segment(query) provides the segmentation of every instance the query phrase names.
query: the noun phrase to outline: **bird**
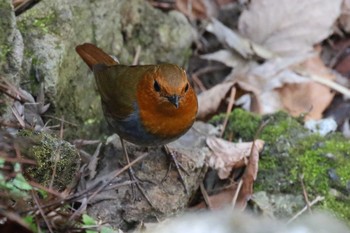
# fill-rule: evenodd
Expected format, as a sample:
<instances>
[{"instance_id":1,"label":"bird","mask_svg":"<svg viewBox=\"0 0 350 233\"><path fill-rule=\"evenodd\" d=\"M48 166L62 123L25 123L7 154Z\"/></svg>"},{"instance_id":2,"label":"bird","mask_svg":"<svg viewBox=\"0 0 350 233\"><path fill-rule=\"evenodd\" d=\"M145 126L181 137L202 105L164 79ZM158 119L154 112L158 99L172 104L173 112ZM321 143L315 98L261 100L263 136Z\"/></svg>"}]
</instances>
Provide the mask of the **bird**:
<instances>
[{"instance_id":1,"label":"bird","mask_svg":"<svg viewBox=\"0 0 350 233\"><path fill-rule=\"evenodd\" d=\"M122 65L111 56L93 44L89 43L84 43L76 47L76 52L88 66L93 73L95 78L97 88L101 98L102 109L106 120L108 124L117 135L119 135L127 162L130 163L125 145L124 140L140 146L163 146L177 139L188 131L192 126L195 121L198 107L198 103L196 94L189 82L185 70L177 65L166 63L162 64L140 65ZM179 170L179 166L171 152L172 156L183 183L184 181Z\"/></svg>"}]
</instances>

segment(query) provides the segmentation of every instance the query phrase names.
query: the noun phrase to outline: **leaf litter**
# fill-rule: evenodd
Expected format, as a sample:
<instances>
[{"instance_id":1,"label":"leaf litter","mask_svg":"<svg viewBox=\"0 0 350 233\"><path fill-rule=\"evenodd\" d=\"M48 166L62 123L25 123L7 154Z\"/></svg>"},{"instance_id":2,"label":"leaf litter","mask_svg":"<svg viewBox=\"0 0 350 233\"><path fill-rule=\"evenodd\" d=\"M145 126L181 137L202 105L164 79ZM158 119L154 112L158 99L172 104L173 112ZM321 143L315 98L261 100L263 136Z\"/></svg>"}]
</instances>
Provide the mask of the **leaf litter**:
<instances>
[{"instance_id":1,"label":"leaf litter","mask_svg":"<svg viewBox=\"0 0 350 233\"><path fill-rule=\"evenodd\" d=\"M220 46L210 52L204 51L199 57L210 62L219 62L231 68L231 72L223 78L222 82L200 93L198 97L199 101L199 111L198 118L204 120L223 111L222 106L229 105L231 97L236 107L242 107L246 110L260 114L273 113L282 110L294 116L305 115L305 119L318 120L324 118L324 113L331 104L336 94L349 98L350 94L349 87L345 86L338 82L340 75L336 73L328 66L329 62L322 57L324 50L322 43L337 32L336 26L340 17L340 26L344 28L349 27L347 22L349 1L307 0L295 1L254 0L247 2L238 18L238 23L234 28L230 23L232 18L215 17L207 15L208 22L205 28L208 33L214 35ZM235 144L218 138L207 138L207 144L213 153L208 159L209 166L216 171L220 179L230 179L234 170L247 166L245 170L249 175L242 175L239 179L243 184L235 182L218 192L207 194L212 208L226 206L232 202L233 194L237 192L238 205L244 208L246 203L253 191L253 185L258 169L258 157L264 141L257 140L254 148L251 142L244 142ZM346 117L343 132L348 132L349 118ZM254 151L250 156L249 147ZM202 202L197 207L205 207ZM235 94L229 98L229 93ZM198 78L204 80L203 76Z\"/></svg>"}]
</instances>

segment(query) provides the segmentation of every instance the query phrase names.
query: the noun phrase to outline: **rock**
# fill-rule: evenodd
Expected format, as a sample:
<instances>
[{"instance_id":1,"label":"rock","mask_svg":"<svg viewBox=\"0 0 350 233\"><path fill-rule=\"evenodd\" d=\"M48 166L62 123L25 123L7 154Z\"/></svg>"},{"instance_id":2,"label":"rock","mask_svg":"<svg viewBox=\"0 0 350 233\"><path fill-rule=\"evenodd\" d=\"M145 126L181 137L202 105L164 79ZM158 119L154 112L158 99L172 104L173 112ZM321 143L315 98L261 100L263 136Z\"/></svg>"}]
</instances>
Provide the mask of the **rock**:
<instances>
[{"instance_id":1,"label":"rock","mask_svg":"<svg viewBox=\"0 0 350 233\"><path fill-rule=\"evenodd\" d=\"M328 133L335 132L338 126L336 122L333 118L324 118L326 119L316 120L309 120L305 122L305 128L309 129L311 132L318 133L323 136L327 135Z\"/></svg>"},{"instance_id":2,"label":"rock","mask_svg":"<svg viewBox=\"0 0 350 233\"><path fill-rule=\"evenodd\" d=\"M20 69L22 64L23 54L23 44L22 37L19 31L16 26L16 19L11 0L2 0L0 3L0 63L0 77L4 79L8 82L14 85L18 85L20 80ZM2 93L0 93L0 99L5 101L4 103L0 102L0 116L3 116L4 119L8 119L11 112L8 107L9 103L9 98Z\"/></svg>"},{"instance_id":3,"label":"rock","mask_svg":"<svg viewBox=\"0 0 350 233\"><path fill-rule=\"evenodd\" d=\"M257 138L265 141L264 151L260 154L259 164L259 168L256 181L254 183L254 190L255 194L265 191L267 202L271 208L270 212L277 217L286 217L290 218L306 205L304 199L299 198L304 194L303 186L304 186L310 202L314 201L319 195L325 198L314 206L313 210L318 209L330 211L336 216L350 222L350 196L347 190L347 182L350 178L350 160L349 156L350 146L350 141L338 133L330 133L323 137L317 133L313 133L303 127L302 119L294 118L285 113L281 112L275 114L263 116L256 116L239 109L236 109L230 116L225 134L238 140L244 136L244 140L249 141L256 137L260 125L264 122L268 122L259 134ZM220 116L215 118L215 122L223 120L225 116Z\"/></svg>"},{"instance_id":4,"label":"rock","mask_svg":"<svg viewBox=\"0 0 350 233\"><path fill-rule=\"evenodd\" d=\"M75 52L75 46L85 42L92 42L106 51L117 56L122 64L132 64L138 45L141 49L139 60L143 64L163 62L172 62L184 66L190 53L190 47L193 37L190 25L182 14L176 12L164 13L150 6L145 0L111 0L100 2L96 1L88 2L81 0L73 1L65 0L58 2L54 0L47 1L41 1L32 8L18 17L18 27L22 33L25 46L22 70L22 85L33 94L37 93L38 83L43 81L46 95L53 104L51 110L57 116L64 116L66 120L76 125L73 129L66 132L66 136L83 137L98 137L101 133L101 127L103 120L99 99L94 87L94 81L91 73Z\"/></svg>"},{"instance_id":5,"label":"rock","mask_svg":"<svg viewBox=\"0 0 350 233\"><path fill-rule=\"evenodd\" d=\"M11 0L4 0L0 2L0 58L0 70L1 76L5 76L5 78L9 81L14 84L19 84L19 73L22 62L23 56L23 44L22 37L16 25L16 19Z\"/></svg>"},{"instance_id":6,"label":"rock","mask_svg":"<svg viewBox=\"0 0 350 233\"><path fill-rule=\"evenodd\" d=\"M281 194L277 193L277 194L268 193L264 191L254 193L252 200L257 204L261 210L263 216L268 216L274 218L278 217L279 218L283 218L292 217L295 213L296 210L300 210L304 208L305 204L302 194Z\"/></svg>"},{"instance_id":7,"label":"rock","mask_svg":"<svg viewBox=\"0 0 350 233\"><path fill-rule=\"evenodd\" d=\"M138 178L143 181L142 186L155 209L151 208L144 197L140 194L139 190L135 188L135 194L129 185L125 185L112 190L102 192L95 197L89 205L87 211L89 215L104 222L110 222L112 226L127 230L141 222L153 222L178 213L184 210L202 181L206 172L205 159L209 153L209 149L205 146L205 138L207 133L214 132L211 125L200 123L196 123L192 129L178 140L168 145L170 150L174 152L178 161L184 168L188 174L181 171L185 181L188 192L187 194L173 165L167 176L170 160L162 149L154 147L150 148L138 147L129 143L126 144L129 156L131 160L142 154L149 154L141 162L133 167ZM94 179L87 182L88 187L103 180L108 176L122 167L126 164L122 152L122 148L118 137L115 135L108 139L109 143L102 148L103 156L99 166L98 174ZM127 171L120 176L118 176L117 183L130 180Z\"/></svg>"},{"instance_id":8,"label":"rock","mask_svg":"<svg viewBox=\"0 0 350 233\"><path fill-rule=\"evenodd\" d=\"M32 165L24 166L23 174L28 177L29 180L33 180L38 183L46 187L49 187L52 181L52 186L54 190L62 191L70 185L77 173L80 167L80 155L74 146L67 142L59 139L47 133L31 132L33 131L24 130L19 133L19 135L22 139L30 142L30 144L25 144L25 148L22 146L21 150L26 151L26 157L36 162L36 165Z\"/></svg>"}]
</instances>

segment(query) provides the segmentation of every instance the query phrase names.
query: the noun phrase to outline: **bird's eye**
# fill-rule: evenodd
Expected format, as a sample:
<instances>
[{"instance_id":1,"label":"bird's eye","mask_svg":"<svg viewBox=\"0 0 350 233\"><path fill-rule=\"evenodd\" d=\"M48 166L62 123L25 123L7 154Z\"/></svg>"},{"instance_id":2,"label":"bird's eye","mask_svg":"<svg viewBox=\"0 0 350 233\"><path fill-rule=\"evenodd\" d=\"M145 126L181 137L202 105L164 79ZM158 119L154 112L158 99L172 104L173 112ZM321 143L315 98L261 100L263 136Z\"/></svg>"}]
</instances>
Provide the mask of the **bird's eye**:
<instances>
[{"instance_id":1,"label":"bird's eye","mask_svg":"<svg viewBox=\"0 0 350 233\"><path fill-rule=\"evenodd\" d=\"M187 83L185 87L184 91L187 92L189 88L189 84Z\"/></svg>"},{"instance_id":2,"label":"bird's eye","mask_svg":"<svg viewBox=\"0 0 350 233\"><path fill-rule=\"evenodd\" d=\"M156 92L160 92L160 87L157 81L155 79L154 84L154 88Z\"/></svg>"}]
</instances>

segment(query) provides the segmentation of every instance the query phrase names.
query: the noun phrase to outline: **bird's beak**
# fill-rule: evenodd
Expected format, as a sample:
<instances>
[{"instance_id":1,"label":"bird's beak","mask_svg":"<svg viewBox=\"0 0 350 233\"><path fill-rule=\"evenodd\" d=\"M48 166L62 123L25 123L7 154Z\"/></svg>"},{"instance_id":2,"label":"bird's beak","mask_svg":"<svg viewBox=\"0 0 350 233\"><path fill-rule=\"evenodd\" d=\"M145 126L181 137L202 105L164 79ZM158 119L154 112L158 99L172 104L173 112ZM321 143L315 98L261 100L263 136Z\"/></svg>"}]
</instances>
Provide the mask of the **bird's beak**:
<instances>
[{"instance_id":1,"label":"bird's beak","mask_svg":"<svg viewBox=\"0 0 350 233\"><path fill-rule=\"evenodd\" d=\"M174 95L172 96L168 96L167 98L171 104L172 103L177 109L179 106L179 97L178 95Z\"/></svg>"}]
</instances>

